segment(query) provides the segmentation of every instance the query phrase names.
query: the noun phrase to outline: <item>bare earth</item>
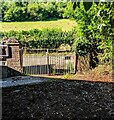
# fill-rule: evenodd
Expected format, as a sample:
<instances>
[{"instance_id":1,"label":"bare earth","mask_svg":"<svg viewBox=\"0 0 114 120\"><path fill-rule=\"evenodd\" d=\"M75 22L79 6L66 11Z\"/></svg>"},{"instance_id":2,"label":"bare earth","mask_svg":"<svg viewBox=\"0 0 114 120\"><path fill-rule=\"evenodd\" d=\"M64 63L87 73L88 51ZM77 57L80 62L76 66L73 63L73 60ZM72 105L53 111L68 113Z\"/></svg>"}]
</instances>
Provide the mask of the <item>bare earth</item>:
<instances>
[{"instance_id":1,"label":"bare earth","mask_svg":"<svg viewBox=\"0 0 114 120\"><path fill-rule=\"evenodd\" d=\"M29 120L27 119L33 120L31 119L38 120L71 120L94 119L98 119L102 120L107 119L114 119L114 83L104 82L91 82L80 80L82 81L76 80L70 80L50 79L50 80L36 84L35 83L31 85L24 85L20 86L3 88L2 90L3 92L2 96L3 98L3 102L2 106L3 110L3 120L10 120L8 119L14 120L18 119ZM45 78L40 78L43 79L47 79ZM33 77L33 79L35 78L37 77Z\"/></svg>"}]
</instances>

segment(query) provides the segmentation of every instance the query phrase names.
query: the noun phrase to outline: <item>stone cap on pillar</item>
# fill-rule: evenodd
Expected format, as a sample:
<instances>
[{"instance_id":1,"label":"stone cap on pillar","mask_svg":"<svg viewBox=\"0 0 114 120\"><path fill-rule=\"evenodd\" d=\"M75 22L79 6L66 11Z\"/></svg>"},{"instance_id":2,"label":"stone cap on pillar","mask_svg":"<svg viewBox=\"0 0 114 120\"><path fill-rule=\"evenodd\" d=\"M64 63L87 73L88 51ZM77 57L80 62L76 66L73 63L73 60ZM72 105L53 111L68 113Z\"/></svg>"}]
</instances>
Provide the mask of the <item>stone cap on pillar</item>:
<instances>
[{"instance_id":1,"label":"stone cap on pillar","mask_svg":"<svg viewBox=\"0 0 114 120\"><path fill-rule=\"evenodd\" d=\"M14 38L5 38L2 40L2 44L14 46L17 45L21 47L20 43L19 43L18 39Z\"/></svg>"},{"instance_id":2,"label":"stone cap on pillar","mask_svg":"<svg viewBox=\"0 0 114 120\"><path fill-rule=\"evenodd\" d=\"M4 38L2 42L3 43L9 43L7 44L14 43L18 43L19 44L18 40L15 38Z\"/></svg>"}]
</instances>

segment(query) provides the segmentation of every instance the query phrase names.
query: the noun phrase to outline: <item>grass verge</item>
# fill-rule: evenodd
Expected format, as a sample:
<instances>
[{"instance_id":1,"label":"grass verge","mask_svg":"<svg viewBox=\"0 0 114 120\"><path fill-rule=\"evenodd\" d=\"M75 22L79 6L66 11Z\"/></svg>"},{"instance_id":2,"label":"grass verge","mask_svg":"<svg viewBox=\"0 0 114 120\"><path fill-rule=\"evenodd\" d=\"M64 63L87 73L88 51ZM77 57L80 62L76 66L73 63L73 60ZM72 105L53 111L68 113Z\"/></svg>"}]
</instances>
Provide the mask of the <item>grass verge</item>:
<instances>
[{"instance_id":1,"label":"grass verge","mask_svg":"<svg viewBox=\"0 0 114 120\"><path fill-rule=\"evenodd\" d=\"M37 29L52 28L58 28L63 30L64 31L68 31L72 30L73 27L77 27L75 26L77 25L75 21L66 19L57 19L59 20L45 21L30 22L2 22L1 21L0 26L2 26L2 29L0 31L3 31L1 32L5 31L16 30L14 31L25 30Z\"/></svg>"}]
</instances>

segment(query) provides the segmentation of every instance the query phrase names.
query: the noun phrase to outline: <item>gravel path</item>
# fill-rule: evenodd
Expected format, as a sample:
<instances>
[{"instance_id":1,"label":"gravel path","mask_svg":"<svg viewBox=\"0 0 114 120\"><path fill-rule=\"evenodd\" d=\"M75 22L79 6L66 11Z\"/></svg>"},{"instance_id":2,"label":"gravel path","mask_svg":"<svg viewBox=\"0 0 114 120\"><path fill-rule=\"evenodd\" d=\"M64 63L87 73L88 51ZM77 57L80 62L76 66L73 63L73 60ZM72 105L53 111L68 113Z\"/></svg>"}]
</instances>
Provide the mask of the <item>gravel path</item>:
<instances>
[{"instance_id":1,"label":"gravel path","mask_svg":"<svg viewBox=\"0 0 114 120\"><path fill-rule=\"evenodd\" d=\"M44 78L37 77L25 76L16 76L18 77L14 77L2 79L0 81L0 87L8 87L21 85L34 84L34 83L37 84L41 82L48 81L48 79Z\"/></svg>"}]
</instances>

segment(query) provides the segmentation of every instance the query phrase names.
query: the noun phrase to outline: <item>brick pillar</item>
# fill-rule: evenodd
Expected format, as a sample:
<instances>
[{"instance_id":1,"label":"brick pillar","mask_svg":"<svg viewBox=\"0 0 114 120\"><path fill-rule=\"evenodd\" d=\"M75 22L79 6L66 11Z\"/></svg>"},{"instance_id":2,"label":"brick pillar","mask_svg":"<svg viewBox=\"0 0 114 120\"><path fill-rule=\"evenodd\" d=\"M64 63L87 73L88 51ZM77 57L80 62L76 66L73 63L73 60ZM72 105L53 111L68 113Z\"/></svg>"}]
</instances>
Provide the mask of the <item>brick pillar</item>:
<instances>
[{"instance_id":1,"label":"brick pillar","mask_svg":"<svg viewBox=\"0 0 114 120\"><path fill-rule=\"evenodd\" d=\"M9 39L3 44L8 45L8 49L9 53L8 57L6 59L6 64L8 67L20 72L22 72L22 57L21 46L18 42L18 40L14 39Z\"/></svg>"}]
</instances>

